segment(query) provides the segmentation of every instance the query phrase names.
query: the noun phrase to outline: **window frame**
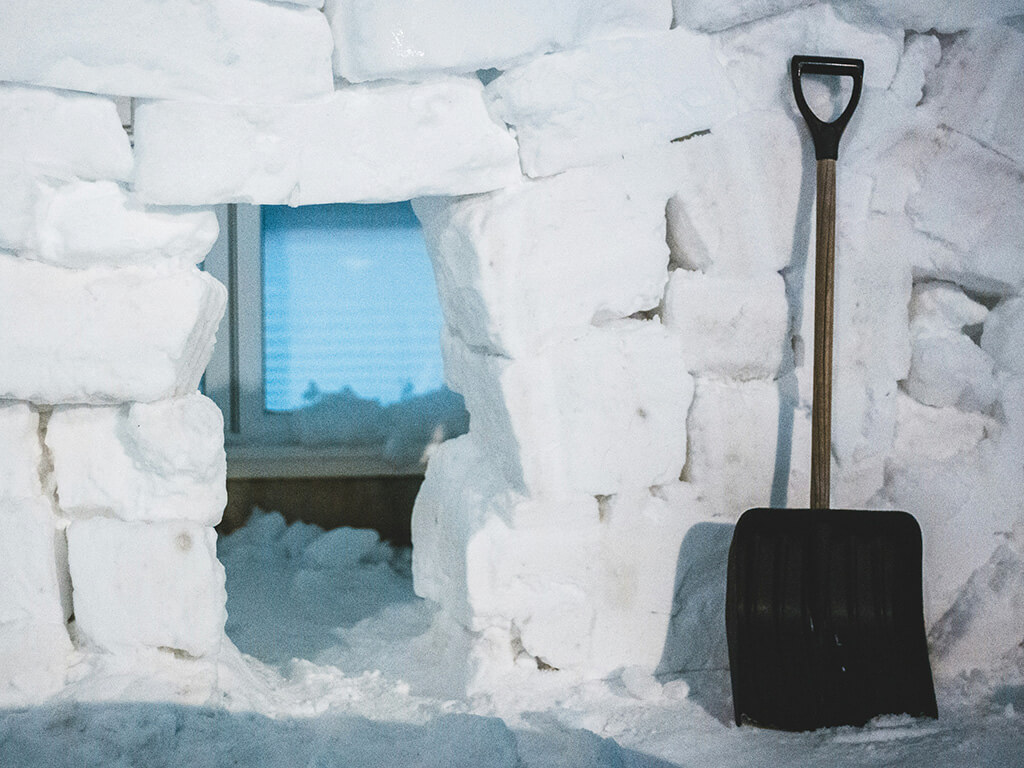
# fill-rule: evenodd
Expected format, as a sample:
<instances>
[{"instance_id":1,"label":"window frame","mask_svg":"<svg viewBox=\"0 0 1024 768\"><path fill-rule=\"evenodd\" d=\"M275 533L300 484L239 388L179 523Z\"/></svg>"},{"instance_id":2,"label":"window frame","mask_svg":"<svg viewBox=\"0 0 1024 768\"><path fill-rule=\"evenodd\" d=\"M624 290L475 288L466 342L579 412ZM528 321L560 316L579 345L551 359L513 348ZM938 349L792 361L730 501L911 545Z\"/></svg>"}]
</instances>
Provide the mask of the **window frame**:
<instances>
[{"instance_id":1,"label":"window frame","mask_svg":"<svg viewBox=\"0 0 1024 768\"><path fill-rule=\"evenodd\" d=\"M397 467L371 448L340 446L311 447L288 442L290 414L265 411L264 345L261 213L260 205L238 204L214 205L220 229L219 237L202 265L205 270L228 288L228 299L226 309L217 332L217 343L203 379L204 392L219 406L224 416L228 479L324 477L422 476L426 467L421 463Z\"/></svg>"}]
</instances>

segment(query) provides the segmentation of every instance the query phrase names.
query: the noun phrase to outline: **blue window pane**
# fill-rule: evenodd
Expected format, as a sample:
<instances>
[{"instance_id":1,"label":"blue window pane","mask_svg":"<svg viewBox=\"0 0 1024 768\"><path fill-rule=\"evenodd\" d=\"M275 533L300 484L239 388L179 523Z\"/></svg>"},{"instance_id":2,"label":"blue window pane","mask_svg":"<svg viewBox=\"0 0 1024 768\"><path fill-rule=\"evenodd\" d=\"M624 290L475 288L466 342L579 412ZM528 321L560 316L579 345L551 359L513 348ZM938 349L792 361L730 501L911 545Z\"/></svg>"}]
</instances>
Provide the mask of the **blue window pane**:
<instances>
[{"instance_id":1,"label":"blue window pane","mask_svg":"<svg viewBox=\"0 0 1024 768\"><path fill-rule=\"evenodd\" d=\"M270 411L291 411L315 404L324 394L349 391L356 396L386 405L439 389L444 384L439 344L441 318L433 275L418 222L408 202L378 205L340 204L297 207L262 206L265 408Z\"/></svg>"}]
</instances>

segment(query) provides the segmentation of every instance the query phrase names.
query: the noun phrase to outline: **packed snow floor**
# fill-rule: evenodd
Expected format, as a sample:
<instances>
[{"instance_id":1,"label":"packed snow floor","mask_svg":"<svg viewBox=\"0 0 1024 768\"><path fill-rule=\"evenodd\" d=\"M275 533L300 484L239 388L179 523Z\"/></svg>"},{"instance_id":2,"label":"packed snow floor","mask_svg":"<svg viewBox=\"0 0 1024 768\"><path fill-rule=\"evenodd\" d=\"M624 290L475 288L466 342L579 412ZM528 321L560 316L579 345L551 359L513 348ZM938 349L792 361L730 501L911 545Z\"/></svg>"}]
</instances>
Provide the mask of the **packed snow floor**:
<instances>
[{"instance_id":1,"label":"packed snow floor","mask_svg":"<svg viewBox=\"0 0 1024 768\"><path fill-rule=\"evenodd\" d=\"M433 606L413 595L409 552L379 542L373 532L342 529L326 532L305 523L286 526L280 515L255 512L248 525L221 540L218 551L227 573L230 646L215 663L181 658L168 652L127 658L83 651L65 693L42 706L0 714L0 766L23 768L34 766L277 766L320 768L331 766L529 766L922 766L1024 766L1024 686L980 679L945 681L939 684L940 720L883 717L863 728L840 728L799 735L733 726L727 671L710 671L680 679L658 680L630 669L605 681L582 681L526 663L515 667L486 695L464 696L467 638L438 617Z\"/></svg>"}]
</instances>

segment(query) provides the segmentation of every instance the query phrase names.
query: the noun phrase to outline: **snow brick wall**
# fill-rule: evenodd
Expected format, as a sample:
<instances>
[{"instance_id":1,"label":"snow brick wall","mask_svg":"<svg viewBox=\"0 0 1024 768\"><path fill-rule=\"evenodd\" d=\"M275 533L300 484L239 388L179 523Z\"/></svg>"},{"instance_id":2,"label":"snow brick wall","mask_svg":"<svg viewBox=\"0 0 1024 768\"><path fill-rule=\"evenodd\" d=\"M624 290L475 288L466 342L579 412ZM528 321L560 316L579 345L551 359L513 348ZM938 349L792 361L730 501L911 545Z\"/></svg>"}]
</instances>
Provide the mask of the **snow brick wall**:
<instances>
[{"instance_id":1,"label":"snow brick wall","mask_svg":"<svg viewBox=\"0 0 1024 768\"><path fill-rule=\"evenodd\" d=\"M924 529L927 615L937 673L1024 674L1024 223L1024 7L1018 2L699 2L663 0L420 2L211 0L8 3L0 29L0 542L0 707L42 700L83 676L82 655L168 654L189 664L215 658L226 649L224 576L212 532L225 504L225 462L220 411L196 391L225 305L225 289L197 268L218 235L211 204L414 201L433 261L445 322L442 342L448 383L467 399L471 432L442 446L432 460L413 516L415 588L476 639L470 684L484 689L519 664L599 677L621 668L668 671L724 666L721 559L730 524L750 505L805 505L808 491L814 156L790 94L787 65L792 53L856 56L866 60L865 91L840 153L833 462L834 506L902 508L915 514ZM119 120L114 96L135 98L134 146Z\"/></svg>"}]
</instances>

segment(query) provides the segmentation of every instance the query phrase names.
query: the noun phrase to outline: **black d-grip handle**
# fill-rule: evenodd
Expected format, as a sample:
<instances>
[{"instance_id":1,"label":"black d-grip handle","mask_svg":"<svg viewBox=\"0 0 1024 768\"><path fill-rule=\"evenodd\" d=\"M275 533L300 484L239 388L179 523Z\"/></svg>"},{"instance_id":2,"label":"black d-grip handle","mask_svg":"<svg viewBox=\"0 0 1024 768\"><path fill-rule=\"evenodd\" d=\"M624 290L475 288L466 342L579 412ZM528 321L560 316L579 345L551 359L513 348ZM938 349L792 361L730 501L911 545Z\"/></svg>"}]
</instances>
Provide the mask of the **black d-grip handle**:
<instances>
[{"instance_id":1,"label":"black d-grip handle","mask_svg":"<svg viewBox=\"0 0 1024 768\"><path fill-rule=\"evenodd\" d=\"M864 68L863 60L858 59L806 56L798 55L791 58L791 71L793 88L798 107L806 122L812 136L817 159L837 159L839 142L844 129L855 111L861 93ZM805 73L852 77L853 87L849 102L842 114L833 121L827 123L819 119L808 106L802 90L801 77Z\"/></svg>"}]
</instances>

